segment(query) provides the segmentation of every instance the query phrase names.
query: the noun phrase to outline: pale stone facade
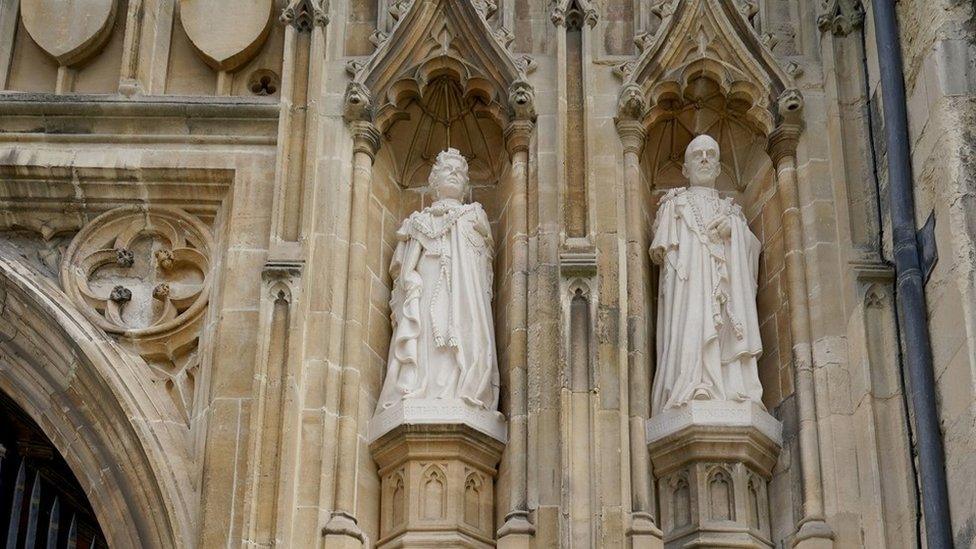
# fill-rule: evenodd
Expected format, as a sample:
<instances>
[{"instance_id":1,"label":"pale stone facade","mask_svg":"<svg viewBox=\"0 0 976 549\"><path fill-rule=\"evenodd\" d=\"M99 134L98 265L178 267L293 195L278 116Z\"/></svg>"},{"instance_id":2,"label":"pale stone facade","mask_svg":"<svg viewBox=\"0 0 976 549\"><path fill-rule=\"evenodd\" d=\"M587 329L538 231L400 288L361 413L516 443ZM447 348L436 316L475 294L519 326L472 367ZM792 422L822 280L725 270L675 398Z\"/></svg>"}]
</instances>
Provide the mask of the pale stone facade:
<instances>
[{"instance_id":1,"label":"pale stone facade","mask_svg":"<svg viewBox=\"0 0 976 549\"><path fill-rule=\"evenodd\" d=\"M674 470L701 481L686 494L743 494L723 507L697 505L717 521L745 523L751 544L781 547L918 547L923 536L910 401L901 360L890 223L888 162L871 4L851 0L116 0L0 0L0 390L38 424L74 473L112 547L416 547L441 526L452 529L443 544L505 547L660 547L677 515L664 501ZM728 434L744 450L737 460L705 452L716 434L692 420L682 451L664 452L650 419L659 270L647 254L660 198L680 185L683 150L698 133L710 133L723 150L718 192L737 202L761 245L757 305L762 351L757 367L771 424L750 409L729 410ZM939 258L925 286L955 545L976 546L976 137L976 7L964 0L900 0L898 7L919 228L933 211ZM370 426L384 379L391 336L389 267L403 220L433 202L427 175L438 151L458 148L470 164L470 201L482 204L493 236L494 325L502 422L473 428L462 410L448 424L424 424L424 410L397 410L386 434L371 441Z\"/></svg>"}]
</instances>

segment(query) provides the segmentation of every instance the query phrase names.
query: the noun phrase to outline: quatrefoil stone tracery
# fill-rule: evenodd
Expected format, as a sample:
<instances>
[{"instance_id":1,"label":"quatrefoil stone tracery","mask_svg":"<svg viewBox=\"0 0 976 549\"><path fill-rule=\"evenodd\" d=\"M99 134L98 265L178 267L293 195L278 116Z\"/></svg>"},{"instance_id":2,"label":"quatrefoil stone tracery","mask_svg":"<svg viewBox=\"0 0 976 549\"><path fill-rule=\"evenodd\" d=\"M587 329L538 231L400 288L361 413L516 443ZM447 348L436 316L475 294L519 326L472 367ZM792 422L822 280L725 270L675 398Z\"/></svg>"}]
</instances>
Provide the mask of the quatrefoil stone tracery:
<instances>
[{"instance_id":1,"label":"quatrefoil stone tracery","mask_svg":"<svg viewBox=\"0 0 976 549\"><path fill-rule=\"evenodd\" d=\"M75 237L66 254L62 269L62 282L66 291L92 321L108 332L134 337L157 335L173 330L197 316L208 301L211 242L209 231L199 220L176 208L149 208L131 207L113 210L95 219Z\"/></svg>"}]
</instances>

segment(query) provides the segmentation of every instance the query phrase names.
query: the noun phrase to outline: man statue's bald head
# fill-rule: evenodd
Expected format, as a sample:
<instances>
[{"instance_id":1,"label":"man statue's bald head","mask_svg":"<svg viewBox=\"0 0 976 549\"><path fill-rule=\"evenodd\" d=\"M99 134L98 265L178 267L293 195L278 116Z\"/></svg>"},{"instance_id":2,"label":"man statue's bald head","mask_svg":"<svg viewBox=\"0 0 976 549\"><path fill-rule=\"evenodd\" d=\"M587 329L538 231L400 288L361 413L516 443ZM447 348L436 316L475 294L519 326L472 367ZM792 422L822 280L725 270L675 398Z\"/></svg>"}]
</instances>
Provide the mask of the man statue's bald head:
<instances>
[{"instance_id":1,"label":"man statue's bald head","mask_svg":"<svg viewBox=\"0 0 976 549\"><path fill-rule=\"evenodd\" d=\"M689 144L685 151L682 173L688 178L691 186L697 186L714 187L716 180L721 172L719 143L710 136L705 133L694 138Z\"/></svg>"}]
</instances>

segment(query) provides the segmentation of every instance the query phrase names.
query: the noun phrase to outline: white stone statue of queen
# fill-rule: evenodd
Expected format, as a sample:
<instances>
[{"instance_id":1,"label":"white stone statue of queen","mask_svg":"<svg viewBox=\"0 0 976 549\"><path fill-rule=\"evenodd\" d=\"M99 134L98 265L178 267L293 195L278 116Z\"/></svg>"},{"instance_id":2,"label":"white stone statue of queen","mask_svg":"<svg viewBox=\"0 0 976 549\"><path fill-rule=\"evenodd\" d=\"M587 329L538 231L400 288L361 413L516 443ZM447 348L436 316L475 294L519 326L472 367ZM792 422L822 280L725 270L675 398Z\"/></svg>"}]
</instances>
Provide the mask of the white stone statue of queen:
<instances>
[{"instance_id":1,"label":"white stone statue of queen","mask_svg":"<svg viewBox=\"0 0 976 549\"><path fill-rule=\"evenodd\" d=\"M397 233L398 243L390 267L394 285L391 297L393 332L385 381L379 399L377 413L407 399L444 403L460 401L477 410L496 411L498 406L499 380L491 304L493 241L486 213L479 203L463 204L469 185L467 161L457 150L450 148L438 155L429 177L429 184L436 198L432 204L406 219Z\"/></svg>"},{"instance_id":2,"label":"white stone statue of queen","mask_svg":"<svg viewBox=\"0 0 976 549\"><path fill-rule=\"evenodd\" d=\"M683 174L690 182L690 187L670 190L662 200L654 224L650 256L661 267L656 327L657 365L652 394L652 415L697 400L754 401L761 405L762 388L758 379L757 360L762 352L756 309L756 290L760 241L750 232L740 207L728 198L722 198L713 186L721 171L718 142L706 135L700 135L691 141L685 152Z\"/></svg>"}]
</instances>

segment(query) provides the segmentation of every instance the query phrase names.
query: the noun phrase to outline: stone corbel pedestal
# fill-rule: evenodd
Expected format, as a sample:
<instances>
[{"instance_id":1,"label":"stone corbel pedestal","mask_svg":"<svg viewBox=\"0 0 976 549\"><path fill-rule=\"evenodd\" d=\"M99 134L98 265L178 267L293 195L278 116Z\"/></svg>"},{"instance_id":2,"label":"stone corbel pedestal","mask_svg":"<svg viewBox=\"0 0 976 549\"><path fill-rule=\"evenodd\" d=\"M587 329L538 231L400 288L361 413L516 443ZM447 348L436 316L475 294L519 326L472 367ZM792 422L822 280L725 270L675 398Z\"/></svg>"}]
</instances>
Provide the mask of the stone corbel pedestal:
<instances>
[{"instance_id":1,"label":"stone corbel pedestal","mask_svg":"<svg viewBox=\"0 0 976 549\"><path fill-rule=\"evenodd\" d=\"M759 406L751 402L693 401L687 405L660 413L647 421L647 439L660 499L660 521L666 548L691 547L771 547L767 485L782 446L782 425Z\"/></svg>"},{"instance_id":2,"label":"stone corbel pedestal","mask_svg":"<svg viewBox=\"0 0 976 549\"><path fill-rule=\"evenodd\" d=\"M441 547L494 548L494 505L493 480L507 437L507 426L501 413L475 410L459 402L435 402L406 400L374 416L370 424L370 451L378 466L381 483L381 507L379 548L424 547Z\"/></svg>"}]
</instances>

